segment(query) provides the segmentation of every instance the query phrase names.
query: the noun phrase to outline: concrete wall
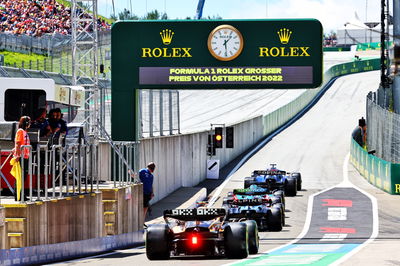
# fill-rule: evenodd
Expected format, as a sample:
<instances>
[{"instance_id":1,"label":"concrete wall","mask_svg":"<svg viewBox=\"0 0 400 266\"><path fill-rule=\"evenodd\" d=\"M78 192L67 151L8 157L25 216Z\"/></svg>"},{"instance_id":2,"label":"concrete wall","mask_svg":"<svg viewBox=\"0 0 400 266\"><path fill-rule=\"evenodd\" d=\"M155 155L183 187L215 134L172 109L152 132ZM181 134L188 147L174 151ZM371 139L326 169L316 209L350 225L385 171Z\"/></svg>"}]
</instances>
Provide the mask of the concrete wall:
<instances>
[{"instance_id":1,"label":"concrete wall","mask_svg":"<svg viewBox=\"0 0 400 266\"><path fill-rule=\"evenodd\" d=\"M99 237L102 236L103 215L102 204L102 197L101 193L93 193L85 195L70 197L61 199L28 204L27 213L27 246L31 246L81 240Z\"/></svg>"},{"instance_id":2,"label":"concrete wall","mask_svg":"<svg viewBox=\"0 0 400 266\"><path fill-rule=\"evenodd\" d=\"M7 245L6 224L5 219L5 209L1 207L0 208L0 249L5 249Z\"/></svg>"},{"instance_id":3,"label":"concrete wall","mask_svg":"<svg viewBox=\"0 0 400 266\"><path fill-rule=\"evenodd\" d=\"M153 203L165 197L172 192L181 187L188 187L195 186L206 178L207 144L208 132L197 133L173 136L148 138L141 140L140 145L140 166L144 168L147 162L152 161L156 162L156 167L154 184L155 196ZM224 166L246 150L263 137L263 118L260 116L234 125L235 148L231 149L217 149L215 158L220 159L220 167Z\"/></svg>"}]
</instances>

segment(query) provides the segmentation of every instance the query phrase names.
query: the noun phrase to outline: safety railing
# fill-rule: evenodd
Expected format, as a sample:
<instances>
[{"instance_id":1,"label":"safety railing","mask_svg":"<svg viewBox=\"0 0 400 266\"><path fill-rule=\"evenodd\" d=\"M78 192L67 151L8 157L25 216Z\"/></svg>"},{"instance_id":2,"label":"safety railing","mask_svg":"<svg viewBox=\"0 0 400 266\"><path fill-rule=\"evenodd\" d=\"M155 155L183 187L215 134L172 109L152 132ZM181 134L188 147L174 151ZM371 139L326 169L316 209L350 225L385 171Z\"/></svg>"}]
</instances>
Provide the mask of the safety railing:
<instances>
[{"instance_id":1,"label":"safety railing","mask_svg":"<svg viewBox=\"0 0 400 266\"><path fill-rule=\"evenodd\" d=\"M0 195L1 198L10 198L14 194L15 199L23 203L27 201L29 202L56 199L76 195L100 191L100 186L119 187L123 187L137 182L137 178L131 169L136 169L135 164L137 156L137 143L115 143L117 149L111 149L113 155L111 160L106 162L99 162L99 143L87 143L83 139L81 143L73 143L64 145L58 144L50 146L46 144L28 145L21 146L21 155L27 154L29 156L21 156L19 164L10 165L12 157L12 152L6 157L3 155L0 166L0 179L7 185L1 189L4 191L8 190L8 195L3 191ZM101 180L99 173L100 164L108 164L114 174L107 180ZM19 171L13 171L12 167L19 167ZM15 193L20 195L18 200ZM7 171L4 168L11 169Z\"/></svg>"}]
</instances>

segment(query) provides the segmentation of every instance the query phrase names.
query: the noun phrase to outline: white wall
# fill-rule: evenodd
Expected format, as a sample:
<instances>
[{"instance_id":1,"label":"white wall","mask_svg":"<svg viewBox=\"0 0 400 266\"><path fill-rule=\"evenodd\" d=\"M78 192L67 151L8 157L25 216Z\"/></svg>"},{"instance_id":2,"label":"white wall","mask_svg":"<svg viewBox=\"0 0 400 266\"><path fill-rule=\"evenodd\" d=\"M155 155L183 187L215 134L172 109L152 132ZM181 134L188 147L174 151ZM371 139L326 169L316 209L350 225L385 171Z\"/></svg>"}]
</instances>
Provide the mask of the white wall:
<instances>
[{"instance_id":1,"label":"white wall","mask_svg":"<svg viewBox=\"0 0 400 266\"><path fill-rule=\"evenodd\" d=\"M140 163L141 167L145 167L147 162L154 161L157 167L156 167L154 184L155 196L153 203L165 197L180 187L188 187L195 186L206 178L207 142L208 136L208 132L202 132L198 133L163 137L146 138L140 141ZM218 149L214 158L219 159L221 168L245 151L263 137L263 121L262 116L260 116L234 125L234 149Z\"/></svg>"}]
</instances>

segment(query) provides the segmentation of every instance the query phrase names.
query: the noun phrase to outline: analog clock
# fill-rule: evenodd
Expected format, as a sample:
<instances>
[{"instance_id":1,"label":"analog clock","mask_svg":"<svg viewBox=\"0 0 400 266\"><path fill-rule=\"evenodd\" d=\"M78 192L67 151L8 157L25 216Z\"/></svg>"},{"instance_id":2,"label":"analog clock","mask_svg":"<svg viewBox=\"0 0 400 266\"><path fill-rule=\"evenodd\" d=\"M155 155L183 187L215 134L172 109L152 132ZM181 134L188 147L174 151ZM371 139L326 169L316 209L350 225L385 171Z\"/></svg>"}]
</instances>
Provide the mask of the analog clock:
<instances>
[{"instance_id":1,"label":"analog clock","mask_svg":"<svg viewBox=\"0 0 400 266\"><path fill-rule=\"evenodd\" d=\"M208 48L212 56L219 60L224 61L230 61L234 59L239 56L243 48L244 43L243 42L243 38L241 34L235 27L228 25L220 25L213 30L209 35L208 40Z\"/></svg>"}]
</instances>

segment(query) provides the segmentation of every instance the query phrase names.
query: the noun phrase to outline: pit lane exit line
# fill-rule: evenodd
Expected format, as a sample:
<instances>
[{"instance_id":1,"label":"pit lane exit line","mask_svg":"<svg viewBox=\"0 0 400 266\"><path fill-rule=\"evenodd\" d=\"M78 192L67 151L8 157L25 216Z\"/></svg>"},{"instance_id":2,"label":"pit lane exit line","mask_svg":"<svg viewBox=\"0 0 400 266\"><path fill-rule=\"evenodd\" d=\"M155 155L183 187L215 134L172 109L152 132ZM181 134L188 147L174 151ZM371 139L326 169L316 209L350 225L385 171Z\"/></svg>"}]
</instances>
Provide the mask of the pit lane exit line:
<instances>
[{"instance_id":1,"label":"pit lane exit line","mask_svg":"<svg viewBox=\"0 0 400 266\"><path fill-rule=\"evenodd\" d=\"M306 261L306 264L321 265L339 265L356 253L371 242L377 237L379 228L377 200L374 197L360 189L350 182L348 176L348 165L350 156L348 153L343 162L343 181L339 184L316 193L309 197L306 219L303 229L299 236L288 244L269 250L260 255L248 256L250 257L233 263L225 264L228 265L299 265ZM371 200L373 221L372 229L372 233L366 241L360 244L295 244L306 235L310 228L312 215L312 211L315 197L321 194L337 187L354 188ZM337 233L335 237L347 237ZM348 201L346 205L350 205Z\"/></svg>"}]
</instances>

